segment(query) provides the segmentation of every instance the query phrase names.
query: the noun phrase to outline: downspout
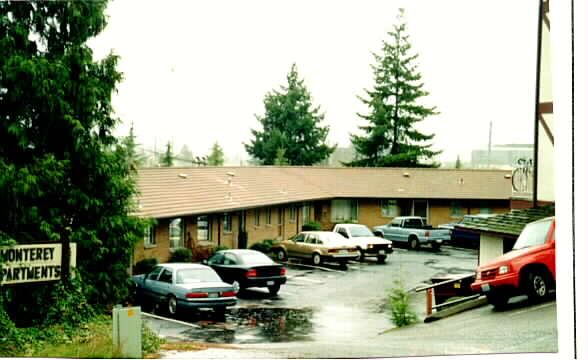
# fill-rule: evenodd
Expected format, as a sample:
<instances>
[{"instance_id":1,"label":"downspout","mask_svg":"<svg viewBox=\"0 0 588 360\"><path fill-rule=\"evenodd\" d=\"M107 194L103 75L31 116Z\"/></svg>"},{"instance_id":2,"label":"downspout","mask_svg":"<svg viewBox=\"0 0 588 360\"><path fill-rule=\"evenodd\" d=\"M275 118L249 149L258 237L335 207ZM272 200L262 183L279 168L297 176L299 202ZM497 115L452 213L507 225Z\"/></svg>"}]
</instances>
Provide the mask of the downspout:
<instances>
[{"instance_id":1,"label":"downspout","mask_svg":"<svg viewBox=\"0 0 588 360\"><path fill-rule=\"evenodd\" d=\"M539 127L540 105L540 94L541 72L541 61L543 14L543 0L539 0L538 28L537 35L537 52L536 75L535 111L534 124L534 149L533 192L533 207L537 206L538 179L539 147Z\"/></svg>"}]
</instances>

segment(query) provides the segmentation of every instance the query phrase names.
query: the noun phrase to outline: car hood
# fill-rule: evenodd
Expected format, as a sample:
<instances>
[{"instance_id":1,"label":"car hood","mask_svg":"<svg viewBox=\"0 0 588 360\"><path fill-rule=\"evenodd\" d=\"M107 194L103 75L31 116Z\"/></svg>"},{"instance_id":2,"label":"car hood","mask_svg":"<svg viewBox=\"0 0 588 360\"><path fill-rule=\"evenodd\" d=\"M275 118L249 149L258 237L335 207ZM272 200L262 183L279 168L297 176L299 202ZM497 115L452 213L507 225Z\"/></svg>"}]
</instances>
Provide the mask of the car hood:
<instances>
[{"instance_id":1,"label":"car hood","mask_svg":"<svg viewBox=\"0 0 588 360\"><path fill-rule=\"evenodd\" d=\"M542 245L536 245L538 246L533 246L520 249L512 250L494 259L490 262L480 266L480 269L483 270L496 267L512 261L512 260L516 258L536 251L540 249Z\"/></svg>"},{"instance_id":2,"label":"car hood","mask_svg":"<svg viewBox=\"0 0 588 360\"><path fill-rule=\"evenodd\" d=\"M229 284L224 282L219 281L217 282L195 282L179 284L176 284L176 287L184 289L188 291L194 289L216 288L232 288L232 285Z\"/></svg>"},{"instance_id":3,"label":"car hood","mask_svg":"<svg viewBox=\"0 0 588 360\"><path fill-rule=\"evenodd\" d=\"M364 237L356 237L352 238L352 240L362 244L383 244L387 245L392 243L391 241L380 238L382 237L372 236L368 236Z\"/></svg>"}]
</instances>

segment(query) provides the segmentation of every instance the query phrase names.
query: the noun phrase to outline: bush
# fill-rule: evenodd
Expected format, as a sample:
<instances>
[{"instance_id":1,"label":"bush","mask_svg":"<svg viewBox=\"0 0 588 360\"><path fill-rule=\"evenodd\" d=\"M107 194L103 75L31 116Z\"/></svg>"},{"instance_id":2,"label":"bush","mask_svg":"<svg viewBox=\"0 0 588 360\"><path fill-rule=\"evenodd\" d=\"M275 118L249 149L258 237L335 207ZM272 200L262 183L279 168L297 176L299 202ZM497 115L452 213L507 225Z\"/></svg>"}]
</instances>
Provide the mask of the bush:
<instances>
[{"instance_id":1,"label":"bush","mask_svg":"<svg viewBox=\"0 0 588 360\"><path fill-rule=\"evenodd\" d=\"M169 262L192 262L192 251L188 249L176 249L172 254L169 260Z\"/></svg>"},{"instance_id":2,"label":"bush","mask_svg":"<svg viewBox=\"0 0 588 360\"><path fill-rule=\"evenodd\" d=\"M157 264L158 266L158 262L157 258L146 258L141 260L135 264L133 270L133 274L146 274L150 272Z\"/></svg>"},{"instance_id":3,"label":"bush","mask_svg":"<svg viewBox=\"0 0 588 360\"><path fill-rule=\"evenodd\" d=\"M389 291L389 303L393 322L397 327L401 327L409 325L417 321L417 314L410 309L409 301L410 297L408 292L404 289L400 281L395 281L395 287Z\"/></svg>"},{"instance_id":4,"label":"bush","mask_svg":"<svg viewBox=\"0 0 588 360\"><path fill-rule=\"evenodd\" d=\"M306 223L302 227L302 231L320 231L322 228L320 223L315 221L314 221Z\"/></svg>"},{"instance_id":5,"label":"bush","mask_svg":"<svg viewBox=\"0 0 588 360\"><path fill-rule=\"evenodd\" d=\"M267 253L271 252L273 244L277 242L277 240L273 239L266 239L261 242L256 243L251 246L250 245L250 249L259 251L263 253Z\"/></svg>"}]
</instances>

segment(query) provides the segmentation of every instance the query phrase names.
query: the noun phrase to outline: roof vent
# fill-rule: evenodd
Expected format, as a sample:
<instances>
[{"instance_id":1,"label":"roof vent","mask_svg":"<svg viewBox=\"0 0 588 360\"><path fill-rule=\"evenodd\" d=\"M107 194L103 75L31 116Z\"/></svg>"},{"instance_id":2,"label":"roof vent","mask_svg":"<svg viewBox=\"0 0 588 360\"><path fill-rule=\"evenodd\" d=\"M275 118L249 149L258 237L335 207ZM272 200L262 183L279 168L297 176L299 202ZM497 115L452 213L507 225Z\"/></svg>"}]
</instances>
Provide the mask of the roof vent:
<instances>
[{"instance_id":1,"label":"roof vent","mask_svg":"<svg viewBox=\"0 0 588 360\"><path fill-rule=\"evenodd\" d=\"M406 172L405 173L404 171L403 176L408 178L409 176L410 178L410 173Z\"/></svg>"},{"instance_id":2,"label":"roof vent","mask_svg":"<svg viewBox=\"0 0 588 360\"><path fill-rule=\"evenodd\" d=\"M512 174L505 174L504 177L506 179L511 179L512 178Z\"/></svg>"},{"instance_id":3,"label":"roof vent","mask_svg":"<svg viewBox=\"0 0 588 360\"><path fill-rule=\"evenodd\" d=\"M459 178L458 183L459 185L463 185L464 183L464 179L463 178Z\"/></svg>"},{"instance_id":4,"label":"roof vent","mask_svg":"<svg viewBox=\"0 0 588 360\"><path fill-rule=\"evenodd\" d=\"M188 175L184 173L179 173L181 174L177 174L179 175L177 176L183 179L187 179L188 177Z\"/></svg>"}]
</instances>

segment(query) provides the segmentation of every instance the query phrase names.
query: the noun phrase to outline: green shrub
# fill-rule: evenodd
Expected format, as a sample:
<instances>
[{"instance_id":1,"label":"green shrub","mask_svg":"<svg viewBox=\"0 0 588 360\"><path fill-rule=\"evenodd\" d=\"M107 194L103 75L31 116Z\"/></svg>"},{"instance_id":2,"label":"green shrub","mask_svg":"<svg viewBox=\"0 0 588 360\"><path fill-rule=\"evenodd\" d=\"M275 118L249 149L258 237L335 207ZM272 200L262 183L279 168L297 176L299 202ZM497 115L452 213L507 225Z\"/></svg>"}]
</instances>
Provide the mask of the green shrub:
<instances>
[{"instance_id":1,"label":"green shrub","mask_svg":"<svg viewBox=\"0 0 588 360\"><path fill-rule=\"evenodd\" d=\"M403 287L401 281L395 281L395 287L389 291L389 302L391 313L393 323L398 327L406 326L416 322L417 318L416 313L411 310L409 302L410 298L409 294Z\"/></svg>"},{"instance_id":2,"label":"green shrub","mask_svg":"<svg viewBox=\"0 0 588 360\"><path fill-rule=\"evenodd\" d=\"M169 260L169 262L192 262L192 251L188 249L176 249L172 254Z\"/></svg>"},{"instance_id":3,"label":"green shrub","mask_svg":"<svg viewBox=\"0 0 588 360\"><path fill-rule=\"evenodd\" d=\"M307 223L302 226L302 231L320 231L322 228L320 222L313 221Z\"/></svg>"},{"instance_id":4,"label":"green shrub","mask_svg":"<svg viewBox=\"0 0 588 360\"><path fill-rule=\"evenodd\" d=\"M277 242L277 240L275 239L266 239L261 242L256 243L251 246L250 245L250 249L259 251L267 254L267 253L271 252L273 244Z\"/></svg>"},{"instance_id":5,"label":"green shrub","mask_svg":"<svg viewBox=\"0 0 588 360\"><path fill-rule=\"evenodd\" d=\"M157 264L158 266L158 259L156 258L146 258L141 260L135 264L133 270L133 274L146 274L150 272Z\"/></svg>"}]
</instances>

